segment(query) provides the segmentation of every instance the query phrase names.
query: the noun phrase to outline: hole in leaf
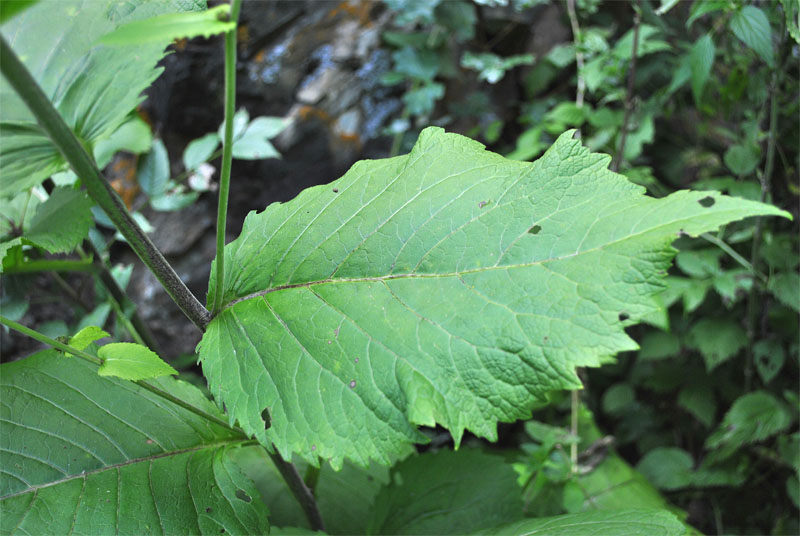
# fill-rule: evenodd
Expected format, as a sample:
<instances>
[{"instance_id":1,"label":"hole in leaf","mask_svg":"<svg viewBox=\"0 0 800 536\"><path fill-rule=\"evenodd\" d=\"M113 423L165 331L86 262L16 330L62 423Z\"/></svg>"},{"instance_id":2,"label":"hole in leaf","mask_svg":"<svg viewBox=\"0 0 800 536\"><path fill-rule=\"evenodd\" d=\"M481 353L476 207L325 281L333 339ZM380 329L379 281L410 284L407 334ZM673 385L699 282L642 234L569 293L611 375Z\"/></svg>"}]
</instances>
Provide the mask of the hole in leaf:
<instances>
[{"instance_id":1,"label":"hole in leaf","mask_svg":"<svg viewBox=\"0 0 800 536\"><path fill-rule=\"evenodd\" d=\"M270 415L269 410L270 409L266 408L261 412L261 417L264 422L264 426L266 430L267 429L269 428L271 424L271 419Z\"/></svg>"},{"instance_id":2,"label":"hole in leaf","mask_svg":"<svg viewBox=\"0 0 800 536\"><path fill-rule=\"evenodd\" d=\"M357 381L353 380L349 383L349 387L352 389L356 387L356 382Z\"/></svg>"},{"instance_id":3,"label":"hole in leaf","mask_svg":"<svg viewBox=\"0 0 800 536\"><path fill-rule=\"evenodd\" d=\"M237 489L235 494L237 498L249 504L252 500L250 496L243 490L241 489Z\"/></svg>"},{"instance_id":4,"label":"hole in leaf","mask_svg":"<svg viewBox=\"0 0 800 536\"><path fill-rule=\"evenodd\" d=\"M619 321L622 322L623 322L629 319L630 317L630 315L629 314L625 312L621 312L618 317Z\"/></svg>"},{"instance_id":5,"label":"hole in leaf","mask_svg":"<svg viewBox=\"0 0 800 536\"><path fill-rule=\"evenodd\" d=\"M541 229L541 226L539 225L535 225L529 229L528 232L529 233L535 235L539 233Z\"/></svg>"},{"instance_id":6,"label":"hole in leaf","mask_svg":"<svg viewBox=\"0 0 800 536\"><path fill-rule=\"evenodd\" d=\"M698 201L702 206L707 208L712 206L715 204L715 200L712 196L708 196L703 198Z\"/></svg>"},{"instance_id":7,"label":"hole in leaf","mask_svg":"<svg viewBox=\"0 0 800 536\"><path fill-rule=\"evenodd\" d=\"M315 451L316 449L316 445L312 445L311 448L312 451Z\"/></svg>"},{"instance_id":8,"label":"hole in leaf","mask_svg":"<svg viewBox=\"0 0 800 536\"><path fill-rule=\"evenodd\" d=\"M206 513L210 513L212 512L212 508L210 507L208 507L205 509Z\"/></svg>"},{"instance_id":9,"label":"hole in leaf","mask_svg":"<svg viewBox=\"0 0 800 536\"><path fill-rule=\"evenodd\" d=\"M481 201L478 203L478 207L481 208L483 208L485 206L490 202L488 201Z\"/></svg>"}]
</instances>

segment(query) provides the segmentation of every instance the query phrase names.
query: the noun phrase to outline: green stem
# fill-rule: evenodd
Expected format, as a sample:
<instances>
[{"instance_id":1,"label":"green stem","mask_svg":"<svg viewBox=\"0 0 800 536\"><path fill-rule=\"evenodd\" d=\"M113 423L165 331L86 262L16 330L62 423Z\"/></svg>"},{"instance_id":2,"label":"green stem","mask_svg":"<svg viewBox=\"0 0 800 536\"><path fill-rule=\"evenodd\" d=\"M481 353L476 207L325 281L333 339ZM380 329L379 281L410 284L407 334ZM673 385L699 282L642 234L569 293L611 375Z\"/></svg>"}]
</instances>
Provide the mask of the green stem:
<instances>
[{"instance_id":1,"label":"green stem","mask_svg":"<svg viewBox=\"0 0 800 536\"><path fill-rule=\"evenodd\" d=\"M13 274L37 272L49 271L56 272L70 272L93 271L94 267L91 259L71 260L45 259L40 260L32 260L16 265L10 266L4 269L4 274Z\"/></svg>"},{"instance_id":2,"label":"green stem","mask_svg":"<svg viewBox=\"0 0 800 536\"><path fill-rule=\"evenodd\" d=\"M226 236L226 223L232 161L233 119L235 111L237 30L235 27L225 34L225 110L223 148L221 167L216 235L215 283L211 312L214 316L221 310L223 303L225 267L224 249ZM240 8L240 0L232 0L230 21L237 22Z\"/></svg>"},{"instance_id":3,"label":"green stem","mask_svg":"<svg viewBox=\"0 0 800 536\"><path fill-rule=\"evenodd\" d=\"M20 333L52 347L85 360L98 366L103 365L103 360L96 356L70 346L2 316L0 314L0 323ZM238 432L244 437L247 437L242 430L236 427L232 427L225 421L189 404L165 391L144 381L136 381L135 383L146 390L179 406L205 419L231 430Z\"/></svg>"},{"instance_id":4,"label":"green stem","mask_svg":"<svg viewBox=\"0 0 800 536\"><path fill-rule=\"evenodd\" d=\"M766 275L756 271L753 265L721 239L709 233L703 233L701 237L711 243L718 247L751 273L755 277L759 278L762 282L766 282Z\"/></svg>"},{"instance_id":5,"label":"green stem","mask_svg":"<svg viewBox=\"0 0 800 536\"><path fill-rule=\"evenodd\" d=\"M27 69L13 51L4 37L0 36L0 71L36 118L39 124L86 186L89 195L102 208L136 253L154 274L170 296L192 322L203 332L210 319L210 314L188 289L140 227L135 222L114 190L103 177L95 162L63 119Z\"/></svg>"}]
</instances>

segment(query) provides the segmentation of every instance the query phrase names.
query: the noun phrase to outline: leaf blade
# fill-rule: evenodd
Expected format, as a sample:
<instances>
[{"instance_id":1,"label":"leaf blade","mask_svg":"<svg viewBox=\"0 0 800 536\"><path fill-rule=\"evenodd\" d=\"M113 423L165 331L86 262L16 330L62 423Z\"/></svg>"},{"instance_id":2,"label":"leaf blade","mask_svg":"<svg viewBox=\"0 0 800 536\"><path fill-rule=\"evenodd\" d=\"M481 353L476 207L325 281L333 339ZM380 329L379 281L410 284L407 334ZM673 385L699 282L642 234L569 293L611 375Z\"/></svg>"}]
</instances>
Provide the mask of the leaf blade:
<instances>
[{"instance_id":1,"label":"leaf blade","mask_svg":"<svg viewBox=\"0 0 800 536\"><path fill-rule=\"evenodd\" d=\"M410 442L423 440L415 426L443 424L458 442L465 429L492 440L496 435L496 422L522 418L547 390L580 387L574 366L598 366L619 351L637 348L622 328L660 307L651 295L662 288L662 278L675 251L668 246L680 233L697 235L731 220L759 213L786 215L775 208L710 192L680 192L659 200L644 197L642 188L607 170L609 157L590 153L567 133L535 164L512 162L486 151L476 142L436 129L425 130L409 156L359 163L334 184L308 189L295 200L247 217L241 237L227 246L232 269L225 274L225 310L212 320L198 350L213 394L260 442L272 441L285 457L297 452L313 464L319 455L338 467L345 456L364 466L372 459L384 462L409 450ZM264 431L263 409L271 413L271 427Z\"/></svg>"}]
</instances>

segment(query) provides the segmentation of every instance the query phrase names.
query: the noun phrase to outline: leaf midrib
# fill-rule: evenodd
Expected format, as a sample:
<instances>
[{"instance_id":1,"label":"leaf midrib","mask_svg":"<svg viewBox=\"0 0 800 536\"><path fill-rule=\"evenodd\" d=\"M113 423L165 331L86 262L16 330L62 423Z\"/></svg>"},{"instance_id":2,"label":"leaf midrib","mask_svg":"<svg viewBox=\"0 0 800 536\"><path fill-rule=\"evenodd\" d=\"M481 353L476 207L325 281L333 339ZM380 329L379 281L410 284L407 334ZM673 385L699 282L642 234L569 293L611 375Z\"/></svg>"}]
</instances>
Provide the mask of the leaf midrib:
<instances>
[{"instance_id":1,"label":"leaf midrib","mask_svg":"<svg viewBox=\"0 0 800 536\"><path fill-rule=\"evenodd\" d=\"M261 297L274 292L298 288L309 288L316 285L337 283L379 282L396 279L458 277L468 274L486 272L492 270L503 270L528 267L566 259L597 251L607 247L657 231L661 228L668 227L695 219L697 215L690 215L683 218L669 221L633 234L626 235L620 238L597 246L592 248L556 257L518 264L488 266L465 270L434 274L418 274L414 273L390 274L380 276L353 278L329 278L299 283L287 284L260 290L232 300L223 305L223 311L243 301L257 297ZM732 208L728 210L715 212L715 217L727 212L736 213L741 211Z\"/></svg>"},{"instance_id":2,"label":"leaf midrib","mask_svg":"<svg viewBox=\"0 0 800 536\"><path fill-rule=\"evenodd\" d=\"M142 462L199 451L207 449L214 449L230 445L247 446L253 444L258 444L257 440L251 439L232 438L228 440L160 453L138 458L127 460L114 464L105 466L92 470L68 476L58 480L37 485L33 485L17 492L11 493L0 497L0 502L8 499L31 492L37 492L42 489L64 483L79 478L84 478L94 474L127 466Z\"/></svg>"}]
</instances>

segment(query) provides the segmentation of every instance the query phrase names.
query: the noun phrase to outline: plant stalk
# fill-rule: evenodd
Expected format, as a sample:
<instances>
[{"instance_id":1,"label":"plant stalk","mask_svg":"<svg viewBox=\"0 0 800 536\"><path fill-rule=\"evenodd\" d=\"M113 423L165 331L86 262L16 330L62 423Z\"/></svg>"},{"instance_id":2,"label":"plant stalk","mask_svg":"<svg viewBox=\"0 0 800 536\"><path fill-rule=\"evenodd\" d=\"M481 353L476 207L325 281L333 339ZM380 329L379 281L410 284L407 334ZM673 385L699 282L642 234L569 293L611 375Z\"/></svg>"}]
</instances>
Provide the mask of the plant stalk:
<instances>
[{"instance_id":1,"label":"plant stalk","mask_svg":"<svg viewBox=\"0 0 800 536\"><path fill-rule=\"evenodd\" d=\"M306 485L303 479L293 464L284 460L278 453L269 453L273 462L278 469L293 494L300 504L314 531L325 531L324 523L311 490Z\"/></svg>"},{"instance_id":2,"label":"plant stalk","mask_svg":"<svg viewBox=\"0 0 800 536\"><path fill-rule=\"evenodd\" d=\"M233 118L235 111L237 43L237 26L225 34L225 63L224 68L225 94L223 154L222 155L216 235L215 284L211 310L213 316L218 314L223 305L225 266L225 259L224 250L226 238L226 224L232 162L233 128ZM230 20L237 23L240 9L240 0L232 0Z\"/></svg>"},{"instance_id":3,"label":"plant stalk","mask_svg":"<svg viewBox=\"0 0 800 536\"><path fill-rule=\"evenodd\" d=\"M778 100L779 74L781 70L776 68L773 72L770 91L770 108L768 138L764 173L759 175L761 190L760 200L763 204L771 194L771 178L774 166L778 119ZM755 338L756 324L761 302L757 295L757 286L753 285L748 296L746 333L750 342L748 346L744 373L745 387L745 392L749 392L752 382L754 362L753 345ZM760 245L763 229L763 218L759 216L756 220L756 225L754 233L750 259L750 263L755 271L757 268Z\"/></svg>"},{"instance_id":4,"label":"plant stalk","mask_svg":"<svg viewBox=\"0 0 800 536\"><path fill-rule=\"evenodd\" d=\"M20 333L52 347L85 360L95 365L99 366L103 364L103 360L96 356L70 346L55 339L49 337L25 326L0 315L0 323ZM244 437L247 437L245 433L237 427L231 427L227 422L200 409L187 403L182 400L159 388L141 380L133 382L146 390L179 406L207 420L231 430L238 432Z\"/></svg>"},{"instance_id":5,"label":"plant stalk","mask_svg":"<svg viewBox=\"0 0 800 536\"><path fill-rule=\"evenodd\" d=\"M581 109L584 101L585 89L584 64L584 55L581 49L582 43L582 38L575 7L575 0L567 0L567 9L573 35L573 40L575 44L575 50L577 74L576 106Z\"/></svg>"},{"instance_id":6,"label":"plant stalk","mask_svg":"<svg viewBox=\"0 0 800 536\"><path fill-rule=\"evenodd\" d=\"M173 300L190 320L203 332L210 319L210 314L189 290L141 228L135 222L119 197L102 175L95 162L63 119L27 69L18 58L4 37L0 36L0 71L23 100L44 130L85 185L90 196L102 208L136 253L153 273Z\"/></svg>"},{"instance_id":7,"label":"plant stalk","mask_svg":"<svg viewBox=\"0 0 800 536\"><path fill-rule=\"evenodd\" d=\"M610 167L611 171L617 172L624 157L624 152L626 144L631 111L633 108L633 97L638 51L639 34L641 18L641 14L638 4L633 5L635 11L634 22L634 30L631 63L629 68L625 101L625 109L620 132L620 140L618 149Z\"/></svg>"}]
</instances>

